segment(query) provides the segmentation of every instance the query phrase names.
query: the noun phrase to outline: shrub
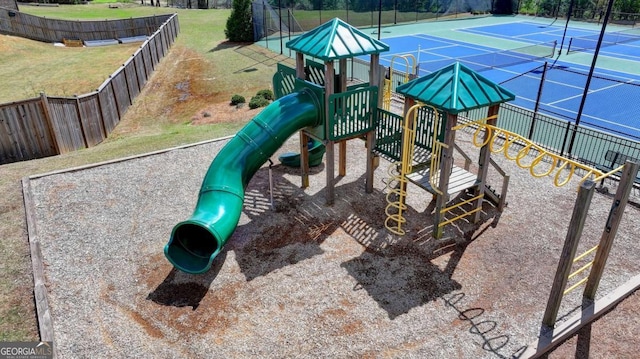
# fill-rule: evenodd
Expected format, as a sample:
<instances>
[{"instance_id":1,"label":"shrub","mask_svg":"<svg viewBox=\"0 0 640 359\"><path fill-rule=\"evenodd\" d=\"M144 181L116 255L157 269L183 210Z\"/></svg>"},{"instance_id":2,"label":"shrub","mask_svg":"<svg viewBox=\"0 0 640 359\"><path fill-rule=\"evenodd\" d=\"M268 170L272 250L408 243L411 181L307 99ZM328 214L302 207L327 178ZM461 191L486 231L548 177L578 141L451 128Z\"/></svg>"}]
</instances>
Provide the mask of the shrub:
<instances>
[{"instance_id":1,"label":"shrub","mask_svg":"<svg viewBox=\"0 0 640 359\"><path fill-rule=\"evenodd\" d=\"M225 34L230 41L235 42L253 42L253 30L251 12L251 0L234 0L231 13L226 23Z\"/></svg>"},{"instance_id":2,"label":"shrub","mask_svg":"<svg viewBox=\"0 0 640 359\"><path fill-rule=\"evenodd\" d=\"M269 89L264 89L257 92L256 96L260 96L266 99L271 101L274 100L274 96L273 92Z\"/></svg>"},{"instance_id":3,"label":"shrub","mask_svg":"<svg viewBox=\"0 0 640 359\"><path fill-rule=\"evenodd\" d=\"M237 105L243 103L247 102L246 101L244 97L240 95L236 94L232 96L231 101L231 105Z\"/></svg>"},{"instance_id":4,"label":"shrub","mask_svg":"<svg viewBox=\"0 0 640 359\"><path fill-rule=\"evenodd\" d=\"M267 106L269 104L269 100L261 96L256 96L252 97L249 103L249 107L250 109L254 109Z\"/></svg>"}]
</instances>

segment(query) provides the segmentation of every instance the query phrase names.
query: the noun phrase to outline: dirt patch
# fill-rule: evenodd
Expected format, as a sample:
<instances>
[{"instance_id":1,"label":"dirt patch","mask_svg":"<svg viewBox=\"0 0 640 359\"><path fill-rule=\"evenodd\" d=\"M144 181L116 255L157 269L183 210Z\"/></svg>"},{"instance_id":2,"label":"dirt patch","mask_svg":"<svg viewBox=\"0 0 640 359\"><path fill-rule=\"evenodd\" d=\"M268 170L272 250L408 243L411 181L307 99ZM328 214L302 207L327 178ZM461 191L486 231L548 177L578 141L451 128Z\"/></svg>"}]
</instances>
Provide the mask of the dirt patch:
<instances>
[{"instance_id":1,"label":"dirt patch","mask_svg":"<svg viewBox=\"0 0 640 359\"><path fill-rule=\"evenodd\" d=\"M261 108L255 109L250 109L246 104L239 106L231 105L228 103L218 103L216 104L210 105L198 111L191 119L191 124L196 125L200 125L218 123L241 122L245 122L253 118L262 110Z\"/></svg>"}]
</instances>

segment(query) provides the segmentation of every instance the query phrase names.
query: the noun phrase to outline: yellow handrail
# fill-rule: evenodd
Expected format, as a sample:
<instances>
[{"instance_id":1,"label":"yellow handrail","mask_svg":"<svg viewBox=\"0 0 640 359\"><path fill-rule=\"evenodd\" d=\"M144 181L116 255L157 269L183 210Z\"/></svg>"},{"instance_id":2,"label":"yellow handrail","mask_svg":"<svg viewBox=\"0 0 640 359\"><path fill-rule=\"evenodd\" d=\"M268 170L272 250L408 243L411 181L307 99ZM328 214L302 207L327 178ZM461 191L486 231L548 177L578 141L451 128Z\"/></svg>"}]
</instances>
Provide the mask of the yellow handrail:
<instances>
[{"instance_id":1,"label":"yellow handrail","mask_svg":"<svg viewBox=\"0 0 640 359\"><path fill-rule=\"evenodd\" d=\"M420 104L416 104L409 109L404 119L400 170L397 174L391 173L393 168L398 167L394 163L389 171L392 177L389 183L396 182L396 187L391 189L386 197L388 204L384 211L388 218L385 221L385 227L393 233L404 236L405 232L402 228L402 224L406 223L406 219L402 216L407 207L405 203L406 193L407 174L411 173L412 168L415 144L415 130L413 128L417 118L417 109L429 105ZM428 106L433 108L437 117L437 110L431 106ZM393 208L395 213L391 213Z\"/></svg>"},{"instance_id":2,"label":"yellow handrail","mask_svg":"<svg viewBox=\"0 0 640 359\"><path fill-rule=\"evenodd\" d=\"M490 117L482 120L461 124L453 128L456 130L471 126L477 126L474 132L472 144L479 147L489 144L490 151L494 153L502 152L507 159L515 161L519 168L528 169L531 175L536 178L548 176L555 172L554 179L554 186L561 187L569 183L577 168L587 172L581 179L580 184L591 177L593 181L599 180L618 171L618 169L606 174L604 174L600 171L591 167L550 152L529 140L517 134L486 123L486 119L491 119L496 117ZM548 169L540 171L536 171L536 167L539 167L544 158L550 158L551 162ZM522 162L532 149L539 153L529 164ZM517 151L514 157L509 152L511 145L516 142L523 144L523 147ZM496 146L496 141L501 135L504 139L504 143L500 147ZM563 171L568 165L569 171L566 178L562 179ZM485 138L480 142L479 136L485 130L487 134Z\"/></svg>"},{"instance_id":3,"label":"yellow handrail","mask_svg":"<svg viewBox=\"0 0 640 359\"><path fill-rule=\"evenodd\" d=\"M438 129L440 126L439 119L439 115L436 108L432 106L430 106L434 112L434 117L433 132L432 136L433 140L432 145L432 151L430 167L429 178L429 183L434 191L439 195L443 195L443 193L439 187L439 174L441 163L442 148L449 148L449 146L442 142L438 141Z\"/></svg>"},{"instance_id":4,"label":"yellow handrail","mask_svg":"<svg viewBox=\"0 0 640 359\"><path fill-rule=\"evenodd\" d=\"M390 110L391 96L391 81L390 79L386 79L384 80L383 101L383 109L388 111Z\"/></svg>"},{"instance_id":5,"label":"yellow handrail","mask_svg":"<svg viewBox=\"0 0 640 359\"><path fill-rule=\"evenodd\" d=\"M383 109L389 111L390 109L392 87L393 68L393 64L396 58L400 58L404 60L406 65L406 70L404 74L404 83L409 81L410 68L415 75L417 67L417 62L415 57L411 54L405 54L403 55L394 55L391 59L389 69L389 78L384 80L383 99ZM409 59L412 59L413 65L409 64Z\"/></svg>"}]
</instances>

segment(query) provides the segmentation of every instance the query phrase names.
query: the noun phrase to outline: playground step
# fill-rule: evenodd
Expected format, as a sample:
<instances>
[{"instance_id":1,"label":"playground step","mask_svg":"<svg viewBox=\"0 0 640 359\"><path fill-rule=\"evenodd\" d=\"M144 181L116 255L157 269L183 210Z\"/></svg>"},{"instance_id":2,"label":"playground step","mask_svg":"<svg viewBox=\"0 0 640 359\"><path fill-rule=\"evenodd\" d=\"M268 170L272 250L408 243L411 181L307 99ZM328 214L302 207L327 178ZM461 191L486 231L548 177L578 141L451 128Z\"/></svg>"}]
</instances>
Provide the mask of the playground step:
<instances>
[{"instance_id":1,"label":"playground step","mask_svg":"<svg viewBox=\"0 0 640 359\"><path fill-rule=\"evenodd\" d=\"M467 171L463 168L457 166L453 166L450 178L449 180L448 195L451 195L473 187L478 184L477 175ZM407 178L413 183L431 193L436 194L436 192L431 185L429 180L430 176L430 168L425 168L407 175ZM435 174L439 177L439 171Z\"/></svg>"},{"instance_id":2,"label":"playground step","mask_svg":"<svg viewBox=\"0 0 640 359\"><path fill-rule=\"evenodd\" d=\"M486 198L490 200L495 204L497 205L500 201L500 196L491 186L487 185L485 189L485 194Z\"/></svg>"}]
</instances>

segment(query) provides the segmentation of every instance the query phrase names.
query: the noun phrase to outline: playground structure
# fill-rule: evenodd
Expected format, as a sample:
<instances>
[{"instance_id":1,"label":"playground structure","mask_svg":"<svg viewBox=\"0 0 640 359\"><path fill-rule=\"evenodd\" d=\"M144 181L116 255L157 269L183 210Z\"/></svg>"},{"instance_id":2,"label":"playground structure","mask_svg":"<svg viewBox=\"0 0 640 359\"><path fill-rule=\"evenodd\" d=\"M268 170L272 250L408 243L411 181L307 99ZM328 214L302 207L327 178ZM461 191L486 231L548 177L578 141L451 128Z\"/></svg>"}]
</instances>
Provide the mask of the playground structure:
<instances>
[{"instance_id":1,"label":"playground structure","mask_svg":"<svg viewBox=\"0 0 640 359\"><path fill-rule=\"evenodd\" d=\"M515 99L512 93L459 63L454 63L428 75L408 81L395 89L405 98L403 116L379 107L387 98L377 90L383 85L379 55L389 48L337 18L287 43L288 47L296 52L296 69L279 64L273 80L277 99L250 122L224 147L212 163L204 179L193 217L176 225L164 250L167 258L177 269L194 274L206 272L235 229L242 210L245 188L253 175L295 131L300 134L300 152L301 184L304 189L309 185L310 140L321 142L326 148L326 179L325 196L327 205L333 204L335 195L335 147L338 146L338 175L346 175L346 141L364 139L366 152L365 192L373 192L373 175L380 156L392 161L393 176L385 226L392 232L402 236L408 181L431 193L436 204L433 216L433 237L441 238L444 226L464 218L475 224L480 221L483 200L491 201L500 212L505 208L509 177L491 158L491 153L501 153L536 177L546 177L555 172L554 185L567 185L576 171L584 173L553 286L543 321L543 328L553 330L562 296L586 282L584 297L593 301L606 260L638 169L638 164L627 163L608 174L554 154L515 134L497 127L500 104ZM600 244L582 255L575 254L596 182L621 170L623 174ZM455 144L455 132L466 127L474 127L474 144L480 148L477 173L470 172L471 159ZM370 55L370 82L347 85L347 58ZM460 121L459 114L482 107L487 109L486 118L476 121ZM491 166L503 177L500 193L495 192L487 182ZM589 276L566 289L568 279L592 267ZM571 274L572 264L594 253L596 258ZM559 336L536 346L534 356L549 349ZM454 164L454 150L466 159L463 168ZM469 204L473 209L451 216L451 212ZM461 200L453 195L467 192L473 193L470 199ZM527 164L525 159L535 152L535 157ZM319 64L306 56L325 61Z\"/></svg>"}]
</instances>

